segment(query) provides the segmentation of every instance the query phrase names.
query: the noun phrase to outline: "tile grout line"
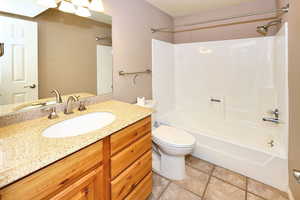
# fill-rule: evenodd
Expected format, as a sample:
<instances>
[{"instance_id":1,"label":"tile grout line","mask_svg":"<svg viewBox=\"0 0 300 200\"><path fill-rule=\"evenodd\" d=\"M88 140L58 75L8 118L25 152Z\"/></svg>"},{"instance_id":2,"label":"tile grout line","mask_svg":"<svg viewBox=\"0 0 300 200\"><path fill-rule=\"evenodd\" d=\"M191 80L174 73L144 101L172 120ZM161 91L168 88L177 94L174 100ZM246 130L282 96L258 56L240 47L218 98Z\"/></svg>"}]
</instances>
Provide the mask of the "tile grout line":
<instances>
[{"instance_id":1,"label":"tile grout line","mask_svg":"<svg viewBox=\"0 0 300 200\"><path fill-rule=\"evenodd\" d=\"M248 178L245 180L247 180L246 185L247 186L246 189L247 194L246 192L247 196L249 192L249 194L251 194L260 198L263 200L269 200L261 196L250 191L248 191L248 183L250 178L249 177L245 177Z\"/></svg>"},{"instance_id":2,"label":"tile grout line","mask_svg":"<svg viewBox=\"0 0 300 200\"><path fill-rule=\"evenodd\" d=\"M214 171L215 167L220 167L218 166L213 166L213 169L211 170L212 172L210 173L208 173L197 168L193 167L189 165L188 166L198 171L209 175L211 174L211 176L225 183L235 187L244 191L246 191L246 189L244 188L242 188L229 182L218 177L213 175L213 171ZM242 176L246 178L247 181L247 177L243 175L239 174Z\"/></svg>"},{"instance_id":3,"label":"tile grout line","mask_svg":"<svg viewBox=\"0 0 300 200\"><path fill-rule=\"evenodd\" d=\"M169 181L169 182L166 186L158 196L156 200L159 200L161 197L165 192L168 188L171 183L171 181Z\"/></svg>"},{"instance_id":4,"label":"tile grout line","mask_svg":"<svg viewBox=\"0 0 300 200\"><path fill-rule=\"evenodd\" d=\"M211 174L203 170L197 168L191 165L187 164L187 166L200 172L210 175ZM210 169L210 171L211 171L211 170Z\"/></svg>"},{"instance_id":5,"label":"tile grout line","mask_svg":"<svg viewBox=\"0 0 300 200\"><path fill-rule=\"evenodd\" d=\"M239 189L245 192L245 200L248 200L246 199L250 196L247 194L251 194L262 199L263 200L269 200L259 195L249 191L248 189L249 185L249 177L242 174L238 173L234 171L232 171L232 172L242 176L245 177L246 181L245 181L246 183L245 188L240 188L242 187L233 184L216 176L213 175L214 170L218 167L223 168L223 169L231 171L231 170L228 169L214 164L208 162L204 160L203 161L213 166L213 168L210 173L207 173L206 171L199 169L191 164L186 163L186 165L192 168L193 169L206 174L209 175L209 179L204 191L203 196L204 197L207 191L206 192L209 183L212 177L217 179L223 182ZM185 190L193 193L192 191L186 190L188 189L182 188L185 189ZM194 159L198 159L200 160L202 159L196 158ZM195 195L199 196L198 194Z\"/></svg>"},{"instance_id":6,"label":"tile grout line","mask_svg":"<svg viewBox=\"0 0 300 200\"><path fill-rule=\"evenodd\" d=\"M202 196L201 196L198 194L190 190L183 187L175 182L171 182L175 184L182 189L186 191L195 195L196 196L201 198L202 200Z\"/></svg>"},{"instance_id":7,"label":"tile grout line","mask_svg":"<svg viewBox=\"0 0 300 200\"><path fill-rule=\"evenodd\" d=\"M204 199L208 188L208 186L212 177L214 171L216 167L214 164L213 167L211 171L206 185L204 191L202 195L203 200Z\"/></svg>"},{"instance_id":8,"label":"tile grout line","mask_svg":"<svg viewBox=\"0 0 300 200\"><path fill-rule=\"evenodd\" d=\"M263 200L270 200L263 197L252 192L248 192L248 193L260 198Z\"/></svg>"},{"instance_id":9,"label":"tile grout line","mask_svg":"<svg viewBox=\"0 0 300 200\"><path fill-rule=\"evenodd\" d=\"M215 176L211 176L225 183L237 188L241 190L246 191L246 189L244 188L242 188L227 181Z\"/></svg>"},{"instance_id":10,"label":"tile grout line","mask_svg":"<svg viewBox=\"0 0 300 200\"><path fill-rule=\"evenodd\" d=\"M171 183L175 184L176 185L182 189L195 195L201 198L202 198L200 195L190 190L183 187L179 184L176 183L176 181L169 179L166 178L158 174L157 175L161 177L163 177L161 178L168 180L166 181L170 181L169 182L164 190L162 191L157 200L159 200L159 199L162 195L167 189Z\"/></svg>"}]
</instances>

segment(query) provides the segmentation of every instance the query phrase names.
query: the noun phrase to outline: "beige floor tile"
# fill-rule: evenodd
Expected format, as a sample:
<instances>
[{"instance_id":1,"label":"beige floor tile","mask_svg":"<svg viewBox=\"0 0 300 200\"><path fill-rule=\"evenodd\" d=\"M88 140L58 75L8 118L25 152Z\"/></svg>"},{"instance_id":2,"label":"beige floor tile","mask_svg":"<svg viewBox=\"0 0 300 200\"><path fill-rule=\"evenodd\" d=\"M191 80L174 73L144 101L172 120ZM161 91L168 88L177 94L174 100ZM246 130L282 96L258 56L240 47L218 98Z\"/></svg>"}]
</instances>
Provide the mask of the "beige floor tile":
<instances>
[{"instance_id":1,"label":"beige floor tile","mask_svg":"<svg viewBox=\"0 0 300 200\"><path fill-rule=\"evenodd\" d=\"M204 197L205 200L245 200L245 198L246 192L236 187L222 181L216 178L212 177L208 186L206 193Z\"/></svg>"},{"instance_id":2,"label":"beige floor tile","mask_svg":"<svg viewBox=\"0 0 300 200\"><path fill-rule=\"evenodd\" d=\"M153 186L152 193L148 200L157 200L158 198L165 189L167 186L169 182L170 181L154 173L153 174Z\"/></svg>"},{"instance_id":3,"label":"beige floor tile","mask_svg":"<svg viewBox=\"0 0 300 200\"><path fill-rule=\"evenodd\" d=\"M250 193L248 193L247 196L247 200L265 200L262 198L257 196Z\"/></svg>"},{"instance_id":4,"label":"beige floor tile","mask_svg":"<svg viewBox=\"0 0 300 200\"><path fill-rule=\"evenodd\" d=\"M248 182L248 191L253 193L264 198L268 200L287 200L287 198L286 194L274 188L259 182L252 179L249 179Z\"/></svg>"},{"instance_id":5,"label":"beige floor tile","mask_svg":"<svg viewBox=\"0 0 300 200\"><path fill-rule=\"evenodd\" d=\"M173 183L171 183L166 190L162 195L159 200L201 200L201 198L194 194L188 191L187 191L179 186Z\"/></svg>"},{"instance_id":6,"label":"beige floor tile","mask_svg":"<svg viewBox=\"0 0 300 200\"><path fill-rule=\"evenodd\" d=\"M207 174L192 168L188 166L186 166L186 173L187 177L184 180L180 181L174 181L174 182L182 187L195 193L199 195L200 196L202 196L208 181L209 177L209 175Z\"/></svg>"},{"instance_id":7,"label":"beige floor tile","mask_svg":"<svg viewBox=\"0 0 300 200\"><path fill-rule=\"evenodd\" d=\"M188 156L186 160L186 164L192 167L200 170L206 173L209 173L210 174L213 169L213 164L211 164L203 160L196 158L192 156Z\"/></svg>"},{"instance_id":8,"label":"beige floor tile","mask_svg":"<svg viewBox=\"0 0 300 200\"><path fill-rule=\"evenodd\" d=\"M234 185L243 189L246 189L246 177L232 171L228 170L224 168L218 167L216 167L213 173L213 176L217 177L221 179Z\"/></svg>"}]
</instances>

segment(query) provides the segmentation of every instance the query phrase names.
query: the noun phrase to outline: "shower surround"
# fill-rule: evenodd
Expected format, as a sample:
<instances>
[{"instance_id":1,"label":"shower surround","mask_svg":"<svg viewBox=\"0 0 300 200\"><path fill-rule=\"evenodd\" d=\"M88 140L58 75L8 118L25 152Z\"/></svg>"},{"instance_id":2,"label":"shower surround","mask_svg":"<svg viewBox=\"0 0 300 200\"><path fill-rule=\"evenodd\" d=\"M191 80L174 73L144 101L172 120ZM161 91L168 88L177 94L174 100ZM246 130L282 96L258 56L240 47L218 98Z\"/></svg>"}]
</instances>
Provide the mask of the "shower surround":
<instances>
[{"instance_id":1,"label":"shower surround","mask_svg":"<svg viewBox=\"0 0 300 200\"><path fill-rule=\"evenodd\" d=\"M288 94L287 75L288 71L287 54L287 23L275 36L256 38L181 44L172 44L156 40L152 41L152 49L153 75L152 79L153 97L158 103L156 117L158 122L186 130L196 137L198 143L192 155L230 169L285 191L288 187L287 163L288 135ZM261 118L266 117L270 118L274 117L271 111L279 108L280 116L280 123L264 122Z\"/></svg>"}]
</instances>

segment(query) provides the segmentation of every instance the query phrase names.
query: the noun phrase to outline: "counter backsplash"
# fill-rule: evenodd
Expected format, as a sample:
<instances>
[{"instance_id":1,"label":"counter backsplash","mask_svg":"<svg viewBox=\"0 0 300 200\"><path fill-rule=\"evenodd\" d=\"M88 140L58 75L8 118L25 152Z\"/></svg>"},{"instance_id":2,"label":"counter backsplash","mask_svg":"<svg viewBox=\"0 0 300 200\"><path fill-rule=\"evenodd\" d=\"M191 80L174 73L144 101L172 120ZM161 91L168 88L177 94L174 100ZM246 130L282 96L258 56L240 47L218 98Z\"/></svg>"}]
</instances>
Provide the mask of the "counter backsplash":
<instances>
[{"instance_id":1,"label":"counter backsplash","mask_svg":"<svg viewBox=\"0 0 300 200\"><path fill-rule=\"evenodd\" d=\"M11 113L6 115L0 116L0 127L6 126L24 121L36 119L42 117L49 115L49 111L45 111L47 110L44 108L49 108L47 107L43 108L38 108L26 111L22 111ZM85 102L85 105L89 105L98 103L112 99L113 99L113 95L111 94L107 94L105 95L98 96L88 97L87 98L80 100ZM66 105L66 101L64 103L53 106L48 106L51 107L56 107L56 109L58 113L63 111ZM79 106L79 102L75 102L77 103L74 103L74 107Z\"/></svg>"}]
</instances>

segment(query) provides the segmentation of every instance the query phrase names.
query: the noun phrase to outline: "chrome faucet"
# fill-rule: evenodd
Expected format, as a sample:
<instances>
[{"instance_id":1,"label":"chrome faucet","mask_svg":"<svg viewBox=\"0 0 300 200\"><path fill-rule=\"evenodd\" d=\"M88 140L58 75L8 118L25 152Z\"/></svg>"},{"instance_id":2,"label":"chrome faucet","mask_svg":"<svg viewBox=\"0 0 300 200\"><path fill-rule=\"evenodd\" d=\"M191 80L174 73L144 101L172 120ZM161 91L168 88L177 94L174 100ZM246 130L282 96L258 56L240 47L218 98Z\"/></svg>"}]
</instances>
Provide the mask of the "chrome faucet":
<instances>
[{"instance_id":1,"label":"chrome faucet","mask_svg":"<svg viewBox=\"0 0 300 200\"><path fill-rule=\"evenodd\" d=\"M274 116L274 118L264 118L261 120L274 123L279 124L280 123L279 118L279 111L280 110L276 109L275 110L271 112Z\"/></svg>"},{"instance_id":2,"label":"chrome faucet","mask_svg":"<svg viewBox=\"0 0 300 200\"><path fill-rule=\"evenodd\" d=\"M55 94L56 98L56 103L63 103L62 98L60 93L57 89L53 89L51 92L51 94Z\"/></svg>"},{"instance_id":3,"label":"chrome faucet","mask_svg":"<svg viewBox=\"0 0 300 200\"><path fill-rule=\"evenodd\" d=\"M76 96L72 95L68 97L65 110L64 109L64 114L71 114L73 113L72 106L72 102L76 102L80 99Z\"/></svg>"}]
</instances>

